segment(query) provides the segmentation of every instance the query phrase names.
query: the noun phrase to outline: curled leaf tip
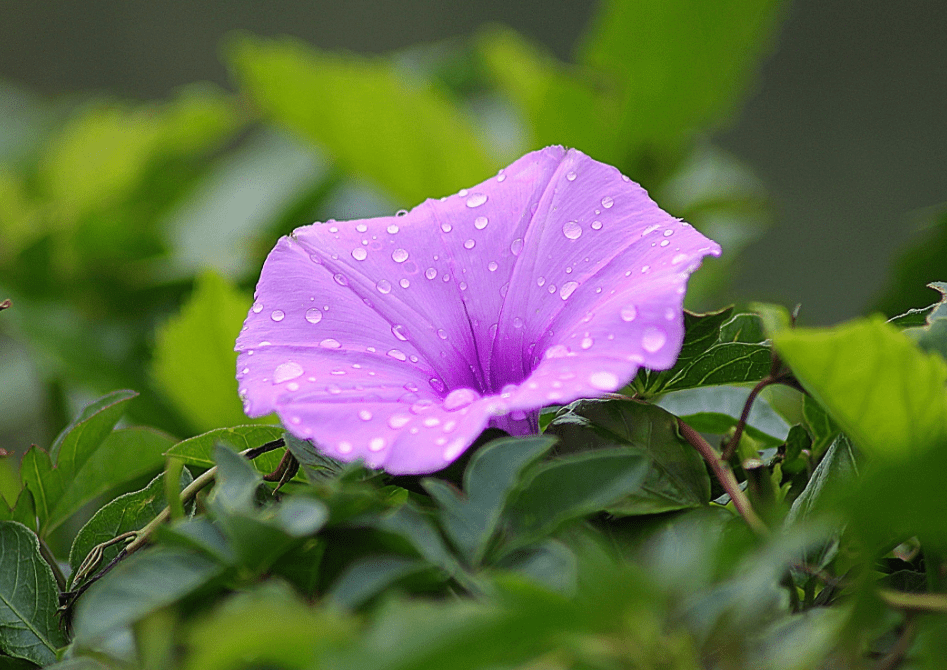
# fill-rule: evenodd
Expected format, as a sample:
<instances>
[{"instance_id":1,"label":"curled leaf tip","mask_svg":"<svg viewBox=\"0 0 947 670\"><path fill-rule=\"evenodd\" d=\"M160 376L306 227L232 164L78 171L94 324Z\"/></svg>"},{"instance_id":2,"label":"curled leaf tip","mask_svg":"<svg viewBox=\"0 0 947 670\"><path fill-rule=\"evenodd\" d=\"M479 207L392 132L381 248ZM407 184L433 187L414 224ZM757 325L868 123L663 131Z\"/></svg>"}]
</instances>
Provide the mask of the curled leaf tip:
<instances>
[{"instance_id":1,"label":"curled leaf tip","mask_svg":"<svg viewBox=\"0 0 947 670\"><path fill-rule=\"evenodd\" d=\"M457 458L488 425L519 435L537 432L540 408L618 391L643 367L665 369L674 365L683 337L683 298L688 278L706 255L720 255L720 246L659 208L641 187L615 169L576 151L552 146L526 155L481 184L388 217L308 225L281 239L266 260L247 319L237 340L239 389L247 414L254 417L276 412L292 435L312 441L328 455L346 461L362 458L368 466L399 474L436 472Z\"/></svg>"}]
</instances>

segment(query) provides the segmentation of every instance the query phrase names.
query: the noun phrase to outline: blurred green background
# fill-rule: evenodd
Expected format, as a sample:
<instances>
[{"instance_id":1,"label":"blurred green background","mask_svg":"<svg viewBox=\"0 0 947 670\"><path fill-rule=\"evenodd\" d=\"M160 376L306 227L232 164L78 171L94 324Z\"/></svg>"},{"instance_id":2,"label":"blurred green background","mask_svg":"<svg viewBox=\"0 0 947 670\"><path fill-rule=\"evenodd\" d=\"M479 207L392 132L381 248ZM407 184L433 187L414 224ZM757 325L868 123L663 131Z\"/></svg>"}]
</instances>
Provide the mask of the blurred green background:
<instances>
[{"instance_id":1,"label":"blurred green background","mask_svg":"<svg viewBox=\"0 0 947 670\"><path fill-rule=\"evenodd\" d=\"M0 447L20 451L33 442L45 446L74 410L96 394L124 387L141 391L131 418L180 436L242 421L229 351L263 258L278 236L315 219L382 215L478 182L529 149L552 143L570 144L620 168L647 187L659 203L722 242L726 256L697 275L689 298L693 307L753 299L803 303L807 324L836 322L876 306L889 311L926 304L923 283L938 279L939 256L898 276L917 291L889 290L896 251L936 223L947 194L947 39L947 2L925 0L882 3L851 0L772 0L557 2L434 2L114 2L5 4L0 11L0 298L13 297L14 307L0 317ZM263 39L285 34L299 41Z\"/></svg>"}]
</instances>

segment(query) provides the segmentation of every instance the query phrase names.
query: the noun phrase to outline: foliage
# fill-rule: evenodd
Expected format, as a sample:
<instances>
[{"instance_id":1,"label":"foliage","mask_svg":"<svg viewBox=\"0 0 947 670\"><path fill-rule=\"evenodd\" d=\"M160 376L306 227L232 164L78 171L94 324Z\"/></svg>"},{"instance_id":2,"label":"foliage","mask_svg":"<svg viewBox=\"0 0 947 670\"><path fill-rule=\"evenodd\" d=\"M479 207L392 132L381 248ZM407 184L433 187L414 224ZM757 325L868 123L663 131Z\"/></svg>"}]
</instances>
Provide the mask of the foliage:
<instances>
[{"instance_id":1,"label":"foliage","mask_svg":"<svg viewBox=\"0 0 947 670\"><path fill-rule=\"evenodd\" d=\"M701 138L734 107L781 10L772 0L732 0L695 10L692 2L604 1L572 64L559 61L511 30L497 26L461 43L371 59L320 52L297 42L240 36L225 51L239 94L191 87L169 102L133 104L91 99L66 109L32 150L10 161L0 155L0 330L29 347L45 391L44 420L59 436L0 459L0 667L111 668L670 668L937 668L947 656L947 529L943 480L947 469L947 330L942 215L930 242L905 252L879 305L892 320L870 317L828 328L795 327L795 315L776 305L685 314L682 352L671 370L642 370L620 394L551 408L541 417L542 434L515 438L488 429L462 460L433 476L394 476L334 460L271 421L248 422L238 403L233 343L251 301L249 288L275 238L316 217L370 215L446 194L491 175L511 157L551 142L574 145L645 183L656 200L721 243L730 258L697 272L687 294L692 305L713 303L740 248L761 231L767 218L765 193L746 169ZM225 209L236 221L225 231L219 220Z\"/></svg>"}]
</instances>

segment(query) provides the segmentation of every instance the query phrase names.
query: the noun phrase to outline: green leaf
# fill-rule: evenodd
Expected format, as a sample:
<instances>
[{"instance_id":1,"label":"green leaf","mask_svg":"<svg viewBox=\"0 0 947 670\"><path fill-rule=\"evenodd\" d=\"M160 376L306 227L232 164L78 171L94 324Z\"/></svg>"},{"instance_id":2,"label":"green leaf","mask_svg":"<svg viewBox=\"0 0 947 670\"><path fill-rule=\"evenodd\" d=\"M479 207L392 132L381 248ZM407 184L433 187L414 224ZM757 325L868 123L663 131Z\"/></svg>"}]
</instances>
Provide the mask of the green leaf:
<instances>
[{"instance_id":1,"label":"green leaf","mask_svg":"<svg viewBox=\"0 0 947 670\"><path fill-rule=\"evenodd\" d=\"M723 435L736 426L744 408L750 389L742 387L718 386L683 390L671 393L661 397L656 404L671 413L679 417L697 431ZM747 423L746 431L751 437L769 446L776 446L786 438L790 426L764 399L757 397L752 406Z\"/></svg>"},{"instance_id":2,"label":"green leaf","mask_svg":"<svg viewBox=\"0 0 947 670\"><path fill-rule=\"evenodd\" d=\"M469 563L474 564L482 559L508 499L517 484L522 471L551 448L556 441L548 436L494 440L475 452L464 473L464 496L459 495L451 486L441 480L430 478L422 480L422 484L440 507L440 523L448 537Z\"/></svg>"},{"instance_id":3,"label":"green leaf","mask_svg":"<svg viewBox=\"0 0 947 670\"><path fill-rule=\"evenodd\" d=\"M623 515L650 514L707 505L710 494L710 481L703 461L697 453L678 433L676 417L657 406L628 401L587 400L576 402L562 409L547 430L571 450L594 453L621 453L643 459L645 476L643 482L619 498L612 499L607 505L608 512ZM633 461L628 461L629 475L636 473L639 466ZM631 476L626 483L630 485L635 480Z\"/></svg>"},{"instance_id":4,"label":"green leaf","mask_svg":"<svg viewBox=\"0 0 947 670\"><path fill-rule=\"evenodd\" d=\"M618 123L619 137L631 151L650 145L674 146L683 139L720 121L740 98L755 64L768 43L776 24L778 0L732 0L696 5L688 0L608 0L603 3L578 51L579 62L614 77L621 90L621 116Z\"/></svg>"},{"instance_id":5,"label":"green leaf","mask_svg":"<svg viewBox=\"0 0 947 670\"><path fill-rule=\"evenodd\" d=\"M65 481L61 495L49 513L46 522L40 527L43 533L49 533L76 512L87 502L120 484L160 469L164 461L163 454L176 441L171 436L150 428L129 428L112 431L81 468Z\"/></svg>"},{"instance_id":6,"label":"green leaf","mask_svg":"<svg viewBox=\"0 0 947 670\"><path fill-rule=\"evenodd\" d=\"M424 82L411 79L409 74L398 69L390 60L320 52L292 39L266 40L245 37L231 43L227 58L242 87L246 90L265 115L325 148L345 170L373 181L406 206L477 183L495 171L497 166L482 151L483 142L469 121L445 93Z\"/></svg>"},{"instance_id":7,"label":"green leaf","mask_svg":"<svg viewBox=\"0 0 947 670\"><path fill-rule=\"evenodd\" d=\"M280 426L252 425L243 425L227 428L219 428L180 442L167 451L166 455L183 460L187 464L207 468L214 466L214 448L219 442L231 447L238 452L263 445L280 438L285 430ZM274 471L281 458L281 450L273 450L252 460L258 471L266 473Z\"/></svg>"},{"instance_id":8,"label":"green leaf","mask_svg":"<svg viewBox=\"0 0 947 670\"><path fill-rule=\"evenodd\" d=\"M100 508L80 530L73 541L69 556L69 562L74 575L79 566L94 546L129 531L138 530L154 519L166 505L164 472L156 477L143 489L122 495ZM104 549L101 561L102 568L108 564L120 551L124 545L120 543ZM181 473L179 490L194 480L185 468Z\"/></svg>"},{"instance_id":9,"label":"green leaf","mask_svg":"<svg viewBox=\"0 0 947 670\"><path fill-rule=\"evenodd\" d=\"M195 621L187 630L184 670L229 670L240 667L308 668L321 667L319 660L330 650L351 639L355 631L353 623L324 608L315 608L302 601L290 587L280 581L269 581L246 592L234 594L208 614Z\"/></svg>"},{"instance_id":10,"label":"green leaf","mask_svg":"<svg viewBox=\"0 0 947 670\"><path fill-rule=\"evenodd\" d=\"M238 394L234 343L247 313L251 301L249 295L243 295L218 275L209 272L198 278L193 295L180 313L163 324L157 332L154 359L151 365L151 372L157 386L179 412L200 433L216 428L247 423Z\"/></svg>"},{"instance_id":11,"label":"green leaf","mask_svg":"<svg viewBox=\"0 0 947 670\"><path fill-rule=\"evenodd\" d=\"M461 576L463 571L445 544L430 517L419 510L409 502L370 521L370 525L380 530L396 535L406 541L417 553L431 564L456 577Z\"/></svg>"},{"instance_id":12,"label":"green leaf","mask_svg":"<svg viewBox=\"0 0 947 670\"><path fill-rule=\"evenodd\" d=\"M806 487L793 503L785 521L786 527L809 518L816 511L825 510L830 490L836 493L854 481L858 477L859 469L852 445L844 434L839 434L826 453L813 473Z\"/></svg>"},{"instance_id":13,"label":"green leaf","mask_svg":"<svg viewBox=\"0 0 947 670\"><path fill-rule=\"evenodd\" d=\"M900 459L918 453L947 438L947 363L941 357L924 353L902 333L879 317L850 322L834 328L784 330L774 335L774 343L781 356L802 384L854 440L857 445L873 455L891 459Z\"/></svg>"},{"instance_id":14,"label":"green leaf","mask_svg":"<svg viewBox=\"0 0 947 670\"><path fill-rule=\"evenodd\" d=\"M216 509L230 513L235 512L250 512L256 509L255 501L256 491L262 482L262 476L254 470L247 460L226 447L216 445L214 451L215 460L218 469L215 486L208 503Z\"/></svg>"},{"instance_id":15,"label":"green leaf","mask_svg":"<svg viewBox=\"0 0 947 670\"><path fill-rule=\"evenodd\" d=\"M312 442L300 439L285 431L283 437L288 449L297 460L310 482L315 483L338 476L344 471L350 471L357 466L342 463L320 452Z\"/></svg>"},{"instance_id":16,"label":"green leaf","mask_svg":"<svg viewBox=\"0 0 947 670\"><path fill-rule=\"evenodd\" d=\"M56 660L56 652L65 642L60 631L57 614L58 590L52 571L42 557L36 535L23 525L13 521L1 521L0 526L0 651L10 656L29 660L39 665L48 665Z\"/></svg>"},{"instance_id":17,"label":"green leaf","mask_svg":"<svg viewBox=\"0 0 947 670\"><path fill-rule=\"evenodd\" d=\"M63 472L70 473L76 472L109 434L126 410L125 403L138 395L135 391L121 390L105 396L84 408L80 414L57 437L49 451L50 457Z\"/></svg>"},{"instance_id":18,"label":"green leaf","mask_svg":"<svg viewBox=\"0 0 947 670\"><path fill-rule=\"evenodd\" d=\"M809 395L804 395L802 409L805 424L812 438L813 443L812 447L814 455L819 456L833 443L840 430L838 426L818 402Z\"/></svg>"},{"instance_id":19,"label":"green leaf","mask_svg":"<svg viewBox=\"0 0 947 670\"><path fill-rule=\"evenodd\" d=\"M64 478L61 471L55 469L48 454L34 444L23 456L20 467L20 473L24 486L30 492L40 529L44 528L49 517L52 507L57 504L62 495L65 488Z\"/></svg>"},{"instance_id":20,"label":"green leaf","mask_svg":"<svg viewBox=\"0 0 947 670\"><path fill-rule=\"evenodd\" d=\"M396 556L374 556L357 560L351 563L333 585L328 595L329 601L345 608L357 608L401 579L432 569L429 563L421 560Z\"/></svg>"},{"instance_id":21,"label":"green leaf","mask_svg":"<svg viewBox=\"0 0 947 670\"><path fill-rule=\"evenodd\" d=\"M118 629L130 626L150 613L173 604L197 590L222 573L224 567L217 562L194 552L168 547L159 547L146 551L137 553L119 563L113 570L91 587L78 599L74 620L75 642L81 646L91 645Z\"/></svg>"}]
</instances>

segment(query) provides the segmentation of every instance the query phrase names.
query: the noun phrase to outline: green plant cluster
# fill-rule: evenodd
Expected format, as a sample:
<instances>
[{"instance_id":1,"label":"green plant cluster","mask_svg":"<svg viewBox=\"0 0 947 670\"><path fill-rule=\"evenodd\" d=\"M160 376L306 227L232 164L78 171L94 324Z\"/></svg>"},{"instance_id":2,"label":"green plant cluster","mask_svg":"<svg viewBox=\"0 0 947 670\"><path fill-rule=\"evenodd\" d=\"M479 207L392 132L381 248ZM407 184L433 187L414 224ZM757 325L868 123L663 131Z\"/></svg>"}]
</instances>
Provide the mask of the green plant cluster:
<instances>
[{"instance_id":1,"label":"green plant cluster","mask_svg":"<svg viewBox=\"0 0 947 670\"><path fill-rule=\"evenodd\" d=\"M686 341L672 371L642 371L620 395L548 409L539 436L511 439L488 431L457 466L428 477L392 477L328 459L269 420L247 421L236 394L234 340L251 302L249 290L274 239L311 220L384 214L477 182L529 149L555 143L577 147L639 180L661 205L721 243L727 255L696 273L687 293L692 305L718 304L740 249L765 230L766 194L749 171L706 139L737 104L782 12L774 0L728 0L700 5L682 0L610 0L602 4L572 63L560 62L515 32L498 26L460 42L376 58L322 52L295 41L234 36L224 50L238 93L197 85L162 103L29 101L32 140L0 141L0 337L29 351L0 349L0 429L16 424L16 399L36 396L27 414L46 427L68 426L44 448L11 441L0 465L0 668L537 668L939 668L947 654L947 304L923 286L947 278L947 217L934 218L930 239L905 253L877 307L886 314L818 330L796 326L797 316L773 305L685 314Z\"/></svg>"}]
</instances>

